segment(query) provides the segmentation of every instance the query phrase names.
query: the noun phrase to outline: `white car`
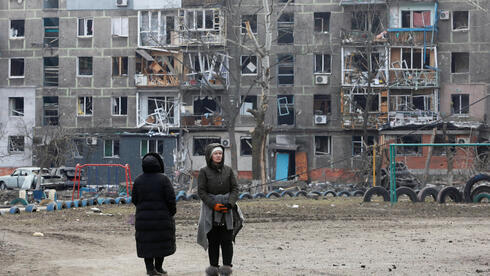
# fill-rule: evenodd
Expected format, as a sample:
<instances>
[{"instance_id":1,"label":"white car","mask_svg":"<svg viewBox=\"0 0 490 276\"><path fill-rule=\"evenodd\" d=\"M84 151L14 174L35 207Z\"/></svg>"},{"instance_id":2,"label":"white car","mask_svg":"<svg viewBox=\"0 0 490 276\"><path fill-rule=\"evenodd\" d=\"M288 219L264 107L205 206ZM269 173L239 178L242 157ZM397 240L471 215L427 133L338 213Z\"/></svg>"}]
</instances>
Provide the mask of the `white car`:
<instances>
[{"instance_id":1,"label":"white car","mask_svg":"<svg viewBox=\"0 0 490 276\"><path fill-rule=\"evenodd\" d=\"M10 175L0 176L0 190L11 189L35 189L38 177L41 170L39 167L22 167L14 170L14 172ZM47 169L43 169L41 173L42 175L50 173Z\"/></svg>"}]
</instances>

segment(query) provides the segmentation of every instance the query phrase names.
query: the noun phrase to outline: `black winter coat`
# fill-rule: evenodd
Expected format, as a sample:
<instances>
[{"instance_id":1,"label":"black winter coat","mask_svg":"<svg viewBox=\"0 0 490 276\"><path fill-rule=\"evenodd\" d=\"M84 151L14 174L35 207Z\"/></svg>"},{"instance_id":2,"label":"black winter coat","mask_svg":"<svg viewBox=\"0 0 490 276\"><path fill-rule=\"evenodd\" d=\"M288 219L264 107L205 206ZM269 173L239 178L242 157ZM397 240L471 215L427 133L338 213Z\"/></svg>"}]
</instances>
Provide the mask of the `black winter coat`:
<instances>
[{"instance_id":1,"label":"black winter coat","mask_svg":"<svg viewBox=\"0 0 490 276\"><path fill-rule=\"evenodd\" d=\"M176 202L175 193L169 178L163 174L164 168L163 162L160 156L155 153L149 153L142 158L143 173L135 179L132 192L132 202L136 205L135 225L136 233L135 233L137 252L138 257L144 258L157 257L163 257L171 255L176 252L175 223L174 216L176 212Z\"/></svg>"}]
</instances>

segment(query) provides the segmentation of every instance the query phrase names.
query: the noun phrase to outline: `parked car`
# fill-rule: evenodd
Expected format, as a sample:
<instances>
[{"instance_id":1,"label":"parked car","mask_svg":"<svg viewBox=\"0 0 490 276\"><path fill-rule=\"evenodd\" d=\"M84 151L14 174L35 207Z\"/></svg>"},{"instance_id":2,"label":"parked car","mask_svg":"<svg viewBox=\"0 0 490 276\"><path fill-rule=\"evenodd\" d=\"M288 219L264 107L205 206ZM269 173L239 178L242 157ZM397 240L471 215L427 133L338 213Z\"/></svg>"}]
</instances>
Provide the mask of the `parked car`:
<instances>
[{"instance_id":1,"label":"parked car","mask_svg":"<svg viewBox=\"0 0 490 276\"><path fill-rule=\"evenodd\" d=\"M37 182L39 178L45 175L49 175L49 171L46 169L42 169L38 167L22 167L14 170L14 172L10 175L0 176L0 190L11 189L35 189Z\"/></svg>"},{"instance_id":2,"label":"parked car","mask_svg":"<svg viewBox=\"0 0 490 276\"><path fill-rule=\"evenodd\" d=\"M74 183L73 182L75 179L75 167L70 167L60 166L62 167L52 168L50 172L52 182L61 182L64 184L62 185L58 185L57 189L72 189ZM82 170L80 182L80 187L85 187L87 184L83 171Z\"/></svg>"}]
</instances>

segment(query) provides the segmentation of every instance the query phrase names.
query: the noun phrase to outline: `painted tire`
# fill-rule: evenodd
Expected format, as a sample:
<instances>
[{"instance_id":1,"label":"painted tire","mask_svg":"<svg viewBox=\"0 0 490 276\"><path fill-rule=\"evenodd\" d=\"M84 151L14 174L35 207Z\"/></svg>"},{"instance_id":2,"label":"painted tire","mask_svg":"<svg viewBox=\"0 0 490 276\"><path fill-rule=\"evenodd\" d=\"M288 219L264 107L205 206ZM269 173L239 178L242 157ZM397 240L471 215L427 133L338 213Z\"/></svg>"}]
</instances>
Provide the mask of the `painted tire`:
<instances>
[{"instance_id":1,"label":"painted tire","mask_svg":"<svg viewBox=\"0 0 490 276\"><path fill-rule=\"evenodd\" d=\"M115 200L115 204L124 204L126 203L126 199L123 197L117 197Z\"/></svg>"},{"instance_id":2,"label":"painted tire","mask_svg":"<svg viewBox=\"0 0 490 276\"><path fill-rule=\"evenodd\" d=\"M417 195L414 190L408 187L400 187L396 189L397 200L398 202L398 198L403 195L407 195L410 199L413 202L417 202Z\"/></svg>"},{"instance_id":3,"label":"painted tire","mask_svg":"<svg viewBox=\"0 0 490 276\"><path fill-rule=\"evenodd\" d=\"M448 187L446 187L440 190L437 197L437 202L441 203L445 203L447 198L449 197L450 198L455 202L457 203L462 201L462 196L458 189L454 187L450 186Z\"/></svg>"},{"instance_id":4,"label":"painted tire","mask_svg":"<svg viewBox=\"0 0 490 276\"><path fill-rule=\"evenodd\" d=\"M286 195L290 197L292 197L295 195L290 191L282 191L280 195L281 197L285 197Z\"/></svg>"},{"instance_id":5,"label":"painted tire","mask_svg":"<svg viewBox=\"0 0 490 276\"><path fill-rule=\"evenodd\" d=\"M27 206L28 204L28 203L25 199L21 198L17 198L13 199L10 203L10 205L17 205L22 204L23 206Z\"/></svg>"},{"instance_id":6,"label":"painted tire","mask_svg":"<svg viewBox=\"0 0 490 276\"><path fill-rule=\"evenodd\" d=\"M338 193L337 194L338 197L344 196L347 197L350 197L351 194L347 191L342 191Z\"/></svg>"},{"instance_id":7,"label":"painted tire","mask_svg":"<svg viewBox=\"0 0 490 276\"><path fill-rule=\"evenodd\" d=\"M379 186L374 186L376 187L372 187L365 192L363 197L363 201L366 202L370 202L371 200L373 195L382 196L384 201L390 201L390 196L388 191L383 187Z\"/></svg>"},{"instance_id":8,"label":"painted tire","mask_svg":"<svg viewBox=\"0 0 490 276\"><path fill-rule=\"evenodd\" d=\"M54 203L49 203L46 208L47 211L49 212L56 211L57 209L57 205Z\"/></svg>"},{"instance_id":9,"label":"painted tire","mask_svg":"<svg viewBox=\"0 0 490 276\"><path fill-rule=\"evenodd\" d=\"M301 195L305 197L307 197L307 193L304 191L297 191L294 195L294 197L297 197Z\"/></svg>"},{"instance_id":10,"label":"painted tire","mask_svg":"<svg viewBox=\"0 0 490 276\"><path fill-rule=\"evenodd\" d=\"M105 204L116 204L115 200L112 198L106 198L105 200Z\"/></svg>"},{"instance_id":11,"label":"painted tire","mask_svg":"<svg viewBox=\"0 0 490 276\"><path fill-rule=\"evenodd\" d=\"M264 198L267 196L263 193L257 193L253 195L254 200L255 199L260 198Z\"/></svg>"},{"instance_id":12,"label":"painted tire","mask_svg":"<svg viewBox=\"0 0 490 276\"><path fill-rule=\"evenodd\" d=\"M318 191L313 191L309 193L314 194L315 194L319 196L322 196L322 193Z\"/></svg>"},{"instance_id":13,"label":"painted tire","mask_svg":"<svg viewBox=\"0 0 490 276\"><path fill-rule=\"evenodd\" d=\"M88 198L87 201L87 206L91 206L95 204L94 199L95 198Z\"/></svg>"},{"instance_id":14,"label":"painted tire","mask_svg":"<svg viewBox=\"0 0 490 276\"><path fill-rule=\"evenodd\" d=\"M179 197L177 196L182 196L183 194L184 197L187 196L185 191L182 190L178 192L176 196Z\"/></svg>"},{"instance_id":15,"label":"painted tire","mask_svg":"<svg viewBox=\"0 0 490 276\"><path fill-rule=\"evenodd\" d=\"M240 193L239 200L248 199L253 199L253 196L249 194L251 193L246 192L241 194Z\"/></svg>"},{"instance_id":16,"label":"painted tire","mask_svg":"<svg viewBox=\"0 0 490 276\"><path fill-rule=\"evenodd\" d=\"M476 188L471 192L471 197L473 200L474 203L475 201L475 197L479 196L478 195L483 193L490 194L490 186L480 186Z\"/></svg>"},{"instance_id":17,"label":"painted tire","mask_svg":"<svg viewBox=\"0 0 490 276\"><path fill-rule=\"evenodd\" d=\"M471 198L471 194L472 188L477 182L482 181L486 181L490 182L490 175L484 174L478 174L467 181L464 188L464 198L466 202L473 202L473 198Z\"/></svg>"},{"instance_id":18,"label":"painted tire","mask_svg":"<svg viewBox=\"0 0 490 276\"><path fill-rule=\"evenodd\" d=\"M20 212L20 211L19 207L15 206L13 207L11 207L9 211L10 214L19 214Z\"/></svg>"},{"instance_id":19,"label":"painted tire","mask_svg":"<svg viewBox=\"0 0 490 276\"><path fill-rule=\"evenodd\" d=\"M474 197L474 202L476 203L480 203L483 199L487 198L486 199L490 201L490 194L486 193L482 193L478 194L478 195Z\"/></svg>"},{"instance_id":20,"label":"painted tire","mask_svg":"<svg viewBox=\"0 0 490 276\"><path fill-rule=\"evenodd\" d=\"M85 207L89 204L88 203L87 199L83 199L79 201L80 205L80 207Z\"/></svg>"},{"instance_id":21,"label":"painted tire","mask_svg":"<svg viewBox=\"0 0 490 276\"><path fill-rule=\"evenodd\" d=\"M126 198L126 204L130 204L132 202L132 198L133 197L129 196L127 197Z\"/></svg>"},{"instance_id":22,"label":"painted tire","mask_svg":"<svg viewBox=\"0 0 490 276\"><path fill-rule=\"evenodd\" d=\"M65 204L65 208L68 209L69 209L73 207L73 201L66 201L64 202Z\"/></svg>"},{"instance_id":23,"label":"painted tire","mask_svg":"<svg viewBox=\"0 0 490 276\"><path fill-rule=\"evenodd\" d=\"M33 204L30 204L25 207L25 211L30 213L35 212L37 211L37 207Z\"/></svg>"},{"instance_id":24,"label":"painted tire","mask_svg":"<svg viewBox=\"0 0 490 276\"><path fill-rule=\"evenodd\" d=\"M72 207L75 208L81 207L80 206L80 200L74 200L73 203Z\"/></svg>"},{"instance_id":25,"label":"painted tire","mask_svg":"<svg viewBox=\"0 0 490 276\"><path fill-rule=\"evenodd\" d=\"M438 193L437 189L436 189L432 187L426 187L424 188L418 192L417 196L417 200L420 202L425 202L425 198L428 196L431 196L435 202L437 201L437 197Z\"/></svg>"},{"instance_id":26,"label":"painted tire","mask_svg":"<svg viewBox=\"0 0 490 276\"><path fill-rule=\"evenodd\" d=\"M104 198L97 198L96 201L97 201L97 205L101 205L105 204L105 200L107 199Z\"/></svg>"},{"instance_id":27,"label":"painted tire","mask_svg":"<svg viewBox=\"0 0 490 276\"><path fill-rule=\"evenodd\" d=\"M200 200L200 197L196 194L191 194L187 196L186 195L186 200Z\"/></svg>"},{"instance_id":28,"label":"painted tire","mask_svg":"<svg viewBox=\"0 0 490 276\"><path fill-rule=\"evenodd\" d=\"M181 200L185 200L183 201L187 200L186 195L184 194L180 194L176 196L176 200L177 202Z\"/></svg>"},{"instance_id":29,"label":"painted tire","mask_svg":"<svg viewBox=\"0 0 490 276\"><path fill-rule=\"evenodd\" d=\"M328 197L326 196L331 195L332 197L336 197L338 195L334 192L336 191L329 190L322 193L323 198L324 197Z\"/></svg>"},{"instance_id":30,"label":"painted tire","mask_svg":"<svg viewBox=\"0 0 490 276\"><path fill-rule=\"evenodd\" d=\"M59 210L68 208L67 207L66 202L62 201L57 201L56 203L57 205L57 209Z\"/></svg>"},{"instance_id":31,"label":"painted tire","mask_svg":"<svg viewBox=\"0 0 490 276\"><path fill-rule=\"evenodd\" d=\"M357 190L353 192L352 195L354 197L362 197L364 195L365 191L359 190Z\"/></svg>"},{"instance_id":32,"label":"painted tire","mask_svg":"<svg viewBox=\"0 0 490 276\"><path fill-rule=\"evenodd\" d=\"M280 196L280 194L276 192L269 192L266 196L266 198L271 198L273 196L277 198L281 197Z\"/></svg>"}]
</instances>

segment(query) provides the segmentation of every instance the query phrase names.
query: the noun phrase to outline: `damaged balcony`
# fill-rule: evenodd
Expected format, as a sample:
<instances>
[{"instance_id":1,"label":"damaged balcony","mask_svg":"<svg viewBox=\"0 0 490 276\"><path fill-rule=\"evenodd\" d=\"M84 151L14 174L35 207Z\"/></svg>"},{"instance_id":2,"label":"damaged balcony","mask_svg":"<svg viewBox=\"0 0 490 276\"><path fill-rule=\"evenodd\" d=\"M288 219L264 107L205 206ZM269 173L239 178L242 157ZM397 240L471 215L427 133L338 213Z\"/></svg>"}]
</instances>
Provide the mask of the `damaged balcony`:
<instances>
[{"instance_id":1,"label":"damaged balcony","mask_svg":"<svg viewBox=\"0 0 490 276\"><path fill-rule=\"evenodd\" d=\"M216 100L211 97L207 96L202 97L200 96L193 96L193 105L183 106L183 113L181 116L181 127L222 127L224 123L217 101L221 101L219 96Z\"/></svg>"},{"instance_id":2,"label":"damaged balcony","mask_svg":"<svg viewBox=\"0 0 490 276\"><path fill-rule=\"evenodd\" d=\"M390 50L390 63L389 78L390 88L407 88L420 89L434 87L439 87L439 74L437 66L437 52L435 47L430 48L426 47L421 48L413 47L392 47Z\"/></svg>"},{"instance_id":3,"label":"damaged balcony","mask_svg":"<svg viewBox=\"0 0 490 276\"><path fill-rule=\"evenodd\" d=\"M179 127L179 123L180 113L179 115L180 105L176 96L162 96L160 92L148 92L138 92L137 97L137 116L138 128L142 128L149 129L149 133L164 135L168 135L170 128L174 128Z\"/></svg>"},{"instance_id":4,"label":"damaged balcony","mask_svg":"<svg viewBox=\"0 0 490 276\"><path fill-rule=\"evenodd\" d=\"M183 46L213 45L222 46L226 45L225 24L224 16L220 9L214 8L212 9L182 9L178 11L179 44Z\"/></svg>"},{"instance_id":5,"label":"damaged balcony","mask_svg":"<svg viewBox=\"0 0 490 276\"><path fill-rule=\"evenodd\" d=\"M364 129L364 113L368 112L368 121L366 127L369 129L378 129L388 121L388 91L384 89L370 89L358 87L351 88L344 88L341 92L341 101L342 127L345 129ZM368 100L371 103L368 105Z\"/></svg>"},{"instance_id":6,"label":"damaged balcony","mask_svg":"<svg viewBox=\"0 0 490 276\"><path fill-rule=\"evenodd\" d=\"M229 66L229 57L222 53L216 52L209 54L199 52L195 53L186 53L184 56L184 73L182 85L183 87L188 89L206 87L213 89L223 89L229 86L229 74L228 70Z\"/></svg>"},{"instance_id":7,"label":"damaged balcony","mask_svg":"<svg viewBox=\"0 0 490 276\"><path fill-rule=\"evenodd\" d=\"M180 78L182 71L182 53L162 50L149 51L142 49L138 49L136 52L136 66L135 85L138 87L178 87L180 84Z\"/></svg>"},{"instance_id":8,"label":"damaged balcony","mask_svg":"<svg viewBox=\"0 0 490 276\"><path fill-rule=\"evenodd\" d=\"M176 47L180 46L180 35L177 28L176 11L138 11L138 18L139 25L138 34L138 43L139 47Z\"/></svg>"},{"instance_id":9,"label":"damaged balcony","mask_svg":"<svg viewBox=\"0 0 490 276\"><path fill-rule=\"evenodd\" d=\"M385 47L374 47L369 54L367 49L363 47L347 47L342 49L342 86L368 86L369 83L371 87L386 87L387 83L388 67L387 51Z\"/></svg>"},{"instance_id":10,"label":"damaged balcony","mask_svg":"<svg viewBox=\"0 0 490 276\"><path fill-rule=\"evenodd\" d=\"M437 90L433 89L413 90L405 90L401 89L399 90L391 90L389 98L389 106L388 119L390 127L394 127L406 125L423 125L432 123L438 121L440 118L437 104L438 102L438 95Z\"/></svg>"}]
</instances>

